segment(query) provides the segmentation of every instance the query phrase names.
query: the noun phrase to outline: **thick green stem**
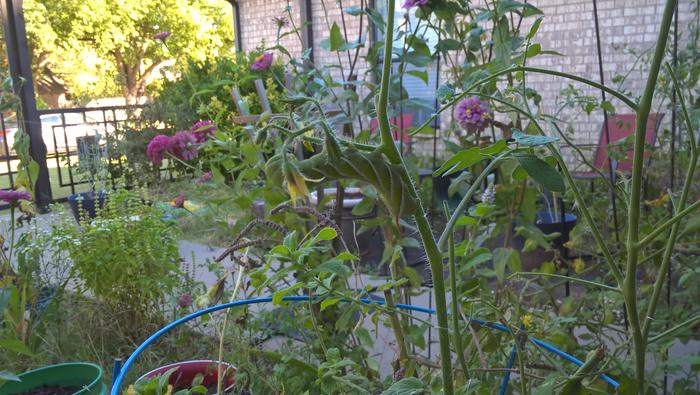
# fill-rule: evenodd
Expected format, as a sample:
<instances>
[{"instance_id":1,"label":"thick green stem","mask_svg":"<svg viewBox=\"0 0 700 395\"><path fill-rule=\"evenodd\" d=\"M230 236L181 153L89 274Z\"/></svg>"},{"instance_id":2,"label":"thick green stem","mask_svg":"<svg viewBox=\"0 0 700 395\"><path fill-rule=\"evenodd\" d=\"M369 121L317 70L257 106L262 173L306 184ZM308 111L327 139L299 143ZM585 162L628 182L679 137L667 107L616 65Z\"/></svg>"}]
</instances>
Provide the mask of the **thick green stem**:
<instances>
[{"instance_id":1,"label":"thick green stem","mask_svg":"<svg viewBox=\"0 0 700 395\"><path fill-rule=\"evenodd\" d=\"M387 15L383 63L380 90L377 105L377 116L381 139L381 149L392 164L401 164L402 182L410 186L409 191L411 197L417 201L417 208L413 214L432 272L436 306L442 373L444 395L453 395L454 391L448 324L448 319L444 279L444 268L442 256L439 250L428 221L424 213L422 205L402 158L391 135L388 113L388 101L394 29L394 18L395 2L390 0L387 4Z\"/></svg>"},{"instance_id":2,"label":"thick green stem","mask_svg":"<svg viewBox=\"0 0 700 395\"><path fill-rule=\"evenodd\" d=\"M646 346L637 309L637 269L639 254L638 242L642 181L644 166L645 137L648 118L651 108L658 76L664 56L666 44L676 6L676 0L667 0L662 18L659 33L646 84L642 97L637 109L633 162L630 199L628 213L627 240L627 263L623 293L628 313L634 348L635 370L640 394L645 393L645 360Z\"/></svg>"}]
</instances>

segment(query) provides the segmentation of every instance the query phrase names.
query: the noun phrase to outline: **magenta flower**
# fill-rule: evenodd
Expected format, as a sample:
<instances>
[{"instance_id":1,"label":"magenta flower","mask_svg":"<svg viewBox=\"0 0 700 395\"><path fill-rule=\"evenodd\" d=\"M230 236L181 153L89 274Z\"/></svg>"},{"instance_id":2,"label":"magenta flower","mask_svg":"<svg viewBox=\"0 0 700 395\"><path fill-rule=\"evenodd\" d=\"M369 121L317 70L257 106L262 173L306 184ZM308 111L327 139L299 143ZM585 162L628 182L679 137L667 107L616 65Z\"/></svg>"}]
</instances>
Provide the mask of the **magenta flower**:
<instances>
[{"instance_id":1,"label":"magenta flower","mask_svg":"<svg viewBox=\"0 0 700 395\"><path fill-rule=\"evenodd\" d=\"M198 147L197 140L194 134L188 131L180 131L173 136L169 152L177 158L184 161L188 161L197 157L198 153Z\"/></svg>"},{"instance_id":2,"label":"magenta flower","mask_svg":"<svg viewBox=\"0 0 700 395\"><path fill-rule=\"evenodd\" d=\"M488 106L475 96L463 100L456 106L455 116L460 125L470 133L474 133L478 131L483 131L493 120L493 113Z\"/></svg>"},{"instance_id":3,"label":"magenta flower","mask_svg":"<svg viewBox=\"0 0 700 395\"><path fill-rule=\"evenodd\" d=\"M167 31L163 31L153 35L153 39L158 40L164 40L171 36L171 32Z\"/></svg>"},{"instance_id":4,"label":"magenta flower","mask_svg":"<svg viewBox=\"0 0 700 395\"><path fill-rule=\"evenodd\" d=\"M31 194L26 191L4 190L0 190L0 200L8 203L13 204L20 200L31 200Z\"/></svg>"},{"instance_id":5,"label":"magenta flower","mask_svg":"<svg viewBox=\"0 0 700 395\"><path fill-rule=\"evenodd\" d=\"M265 52L257 57L254 62L250 67L253 71L260 71L269 69L272 63L273 59L273 54L269 52Z\"/></svg>"},{"instance_id":6,"label":"magenta flower","mask_svg":"<svg viewBox=\"0 0 700 395\"><path fill-rule=\"evenodd\" d=\"M173 203L174 207L179 208L183 208L184 204L185 200L186 202L186 197L184 194L180 194L179 196L175 198Z\"/></svg>"},{"instance_id":7,"label":"magenta flower","mask_svg":"<svg viewBox=\"0 0 700 395\"><path fill-rule=\"evenodd\" d=\"M164 154L169 151L172 144L172 138L168 136L164 135L157 135L148 144L146 153L150 161L157 166L161 165Z\"/></svg>"},{"instance_id":8,"label":"magenta flower","mask_svg":"<svg viewBox=\"0 0 700 395\"><path fill-rule=\"evenodd\" d=\"M403 3L403 8L408 9L415 8L413 7L427 5L429 2L429 0L406 0L404 4Z\"/></svg>"},{"instance_id":9,"label":"magenta flower","mask_svg":"<svg viewBox=\"0 0 700 395\"><path fill-rule=\"evenodd\" d=\"M177 305L181 308L186 308L192 305L193 301L193 300L192 296L188 293L183 293L178 297L177 301Z\"/></svg>"},{"instance_id":10,"label":"magenta flower","mask_svg":"<svg viewBox=\"0 0 700 395\"><path fill-rule=\"evenodd\" d=\"M201 183L207 182L212 179L213 175L212 172L206 172L199 177L198 182Z\"/></svg>"},{"instance_id":11,"label":"magenta flower","mask_svg":"<svg viewBox=\"0 0 700 395\"><path fill-rule=\"evenodd\" d=\"M193 133L198 144L200 144L204 142L211 136L215 133L217 129L215 125L212 121L209 120L197 121L191 128L190 131Z\"/></svg>"}]
</instances>

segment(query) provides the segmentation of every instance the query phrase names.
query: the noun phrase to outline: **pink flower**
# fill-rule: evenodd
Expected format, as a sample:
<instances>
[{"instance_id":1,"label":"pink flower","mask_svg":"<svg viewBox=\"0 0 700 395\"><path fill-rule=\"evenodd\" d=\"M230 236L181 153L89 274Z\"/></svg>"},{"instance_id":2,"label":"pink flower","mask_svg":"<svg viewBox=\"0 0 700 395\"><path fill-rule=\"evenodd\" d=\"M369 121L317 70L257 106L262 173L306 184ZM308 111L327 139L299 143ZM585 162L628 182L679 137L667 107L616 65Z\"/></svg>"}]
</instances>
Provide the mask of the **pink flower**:
<instances>
[{"instance_id":1,"label":"pink flower","mask_svg":"<svg viewBox=\"0 0 700 395\"><path fill-rule=\"evenodd\" d=\"M184 194L180 194L179 196L175 198L173 203L174 207L178 208L182 208L184 205L185 200L186 202L186 197Z\"/></svg>"},{"instance_id":2,"label":"pink flower","mask_svg":"<svg viewBox=\"0 0 700 395\"><path fill-rule=\"evenodd\" d=\"M153 163L157 166L161 165L164 154L169 151L172 144L172 140L171 137L164 135L157 135L150 141L147 147L147 155L149 159Z\"/></svg>"},{"instance_id":3,"label":"pink flower","mask_svg":"<svg viewBox=\"0 0 700 395\"><path fill-rule=\"evenodd\" d=\"M212 172L207 172L203 174L199 177L198 182L201 183L207 182L212 179Z\"/></svg>"},{"instance_id":4,"label":"pink flower","mask_svg":"<svg viewBox=\"0 0 700 395\"><path fill-rule=\"evenodd\" d=\"M197 157L198 153L198 149L197 140L194 134L188 131L180 131L173 136L169 152L179 159L185 161L191 160Z\"/></svg>"},{"instance_id":5,"label":"pink flower","mask_svg":"<svg viewBox=\"0 0 700 395\"><path fill-rule=\"evenodd\" d=\"M4 190L0 190L0 200L4 201L8 203L12 204L20 200L31 200L31 194L26 191Z\"/></svg>"},{"instance_id":6,"label":"pink flower","mask_svg":"<svg viewBox=\"0 0 700 395\"><path fill-rule=\"evenodd\" d=\"M177 300L177 305L181 308L186 308L192 305L193 301L193 300L192 296L188 293L182 293Z\"/></svg>"},{"instance_id":7,"label":"pink flower","mask_svg":"<svg viewBox=\"0 0 700 395\"><path fill-rule=\"evenodd\" d=\"M211 136L215 133L217 129L215 125L212 121L208 120L203 120L197 122L192 126L190 130L194 135L198 144L200 144L207 140L207 138Z\"/></svg>"},{"instance_id":8,"label":"pink flower","mask_svg":"<svg viewBox=\"0 0 700 395\"><path fill-rule=\"evenodd\" d=\"M153 39L158 40L164 40L171 36L171 32L167 31L163 31L153 35Z\"/></svg>"},{"instance_id":9,"label":"pink flower","mask_svg":"<svg viewBox=\"0 0 700 395\"><path fill-rule=\"evenodd\" d=\"M417 6L423 6L428 4L430 0L406 0L403 6L403 8L408 9L410 9Z\"/></svg>"},{"instance_id":10,"label":"pink flower","mask_svg":"<svg viewBox=\"0 0 700 395\"><path fill-rule=\"evenodd\" d=\"M483 131L493 120L493 113L488 106L475 96L462 100L457 106L455 112L455 116L460 125L470 133L474 133L478 131Z\"/></svg>"},{"instance_id":11,"label":"pink flower","mask_svg":"<svg viewBox=\"0 0 700 395\"><path fill-rule=\"evenodd\" d=\"M273 59L273 54L269 52L265 52L257 57L254 62L250 67L253 71L260 71L269 69L272 63Z\"/></svg>"}]
</instances>

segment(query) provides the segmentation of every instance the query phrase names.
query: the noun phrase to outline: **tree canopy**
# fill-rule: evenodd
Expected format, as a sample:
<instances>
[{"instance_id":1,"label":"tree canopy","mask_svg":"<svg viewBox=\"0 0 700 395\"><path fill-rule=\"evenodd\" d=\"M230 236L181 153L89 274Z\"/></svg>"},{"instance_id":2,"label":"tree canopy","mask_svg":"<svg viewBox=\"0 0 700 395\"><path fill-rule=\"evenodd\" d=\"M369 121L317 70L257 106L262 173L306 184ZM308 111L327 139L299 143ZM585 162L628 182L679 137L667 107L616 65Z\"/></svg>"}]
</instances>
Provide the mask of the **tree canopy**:
<instances>
[{"instance_id":1,"label":"tree canopy","mask_svg":"<svg viewBox=\"0 0 700 395\"><path fill-rule=\"evenodd\" d=\"M234 47L232 11L226 0L93 0L84 2L72 0L24 0L26 27L31 50L36 83L40 94L68 93L74 99L121 95L131 102L156 85L165 65L169 73L176 74L187 64L187 60L202 61L231 53ZM152 35L165 31L172 33L165 41L154 39Z\"/></svg>"}]
</instances>

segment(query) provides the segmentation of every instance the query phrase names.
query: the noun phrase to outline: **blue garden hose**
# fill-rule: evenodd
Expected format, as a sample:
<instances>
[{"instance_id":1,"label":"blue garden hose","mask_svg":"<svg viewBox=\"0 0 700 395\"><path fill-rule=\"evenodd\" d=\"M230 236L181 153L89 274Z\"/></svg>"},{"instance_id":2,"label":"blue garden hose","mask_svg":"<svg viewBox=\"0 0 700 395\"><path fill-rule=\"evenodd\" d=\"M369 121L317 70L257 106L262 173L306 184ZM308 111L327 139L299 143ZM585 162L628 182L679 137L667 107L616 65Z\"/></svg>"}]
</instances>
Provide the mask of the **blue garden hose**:
<instances>
[{"instance_id":1,"label":"blue garden hose","mask_svg":"<svg viewBox=\"0 0 700 395\"><path fill-rule=\"evenodd\" d=\"M141 353L156 340L176 327L189 321L204 315L221 310L247 305L262 303L268 303L272 301L272 297L260 297L258 298L246 299L223 304L217 305L197 311L174 321L157 331L137 347L134 351L124 363L120 369L114 368L115 375L110 395L119 395L119 391L125 377L131 366ZM579 366L584 365L582 361L553 346L534 338L530 337L528 338L539 346ZM478 319L471 318L470 322L496 330L504 332L510 332L509 328L501 324L486 321ZM436 314L435 310L423 307L403 304L396 304L397 308L415 312L419 312L429 314ZM315 299L314 297L304 296L285 296L282 301L293 302L300 302ZM619 383L614 380L605 374L600 374L601 379L615 388L619 388ZM371 304L384 305L385 301L362 298L357 301L366 304Z\"/></svg>"}]
</instances>

